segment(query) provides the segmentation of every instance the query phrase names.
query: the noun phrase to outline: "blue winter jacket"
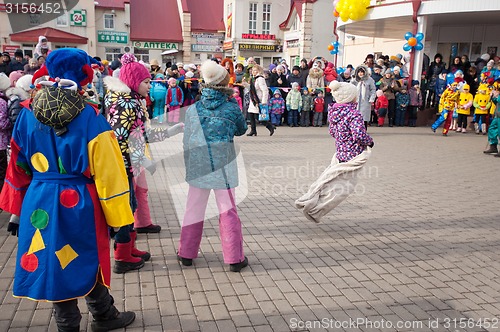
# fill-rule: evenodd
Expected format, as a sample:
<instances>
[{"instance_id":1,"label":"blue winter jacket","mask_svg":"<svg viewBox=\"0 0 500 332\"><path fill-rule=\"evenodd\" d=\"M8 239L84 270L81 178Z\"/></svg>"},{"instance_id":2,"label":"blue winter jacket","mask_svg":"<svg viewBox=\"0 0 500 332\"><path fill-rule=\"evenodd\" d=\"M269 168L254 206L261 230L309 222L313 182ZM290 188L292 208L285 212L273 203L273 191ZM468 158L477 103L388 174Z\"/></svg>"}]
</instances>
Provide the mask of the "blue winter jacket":
<instances>
[{"instance_id":1,"label":"blue winter jacket","mask_svg":"<svg viewBox=\"0 0 500 332\"><path fill-rule=\"evenodd\" d=\"M238 173L234 143L234 136L242 136L247 131L247 124L235 99L219 89L205 88L202 91L201 99L189 108L186 113L183 144L186 173L186 181L192 186L203 189L226 189L238 187Z\"/></svg>"}]
</instances>

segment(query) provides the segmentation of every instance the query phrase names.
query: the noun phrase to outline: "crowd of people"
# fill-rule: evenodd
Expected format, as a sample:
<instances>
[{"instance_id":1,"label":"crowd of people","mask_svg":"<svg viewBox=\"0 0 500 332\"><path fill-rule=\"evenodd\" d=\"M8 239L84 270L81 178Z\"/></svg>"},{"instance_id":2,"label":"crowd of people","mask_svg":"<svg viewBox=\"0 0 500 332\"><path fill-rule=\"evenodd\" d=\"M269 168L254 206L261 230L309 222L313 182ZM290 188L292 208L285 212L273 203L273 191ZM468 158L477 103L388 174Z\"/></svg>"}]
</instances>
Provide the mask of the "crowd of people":
<instances>
[{"instance_id":1,"label":"crowd of people","mask_svg":"<svg viewBox=\"0 0 500 332\"><path fill-rule=\"evenodd\" d=\"M435 131L444 123L443 134L447 135L450 129L465 133L468 126L468 117L472 114L476 133L488 134L489 148L483 152L500 156L497 149L500 112L496 107L499 101L500 77L498 58L483 54L473 65L464 57L456 57L448 68L437 53L433 62L425 61L420 82L408 78L408 58L400 55L375 59L370 53L363 64L338 68L321 56L301 61L299 66L289 67L284 60L265 69L249 57L244 63L233 63L232 59L208 60L201 65L168 64L164 71L155 59L148 64L140 62L130 52L110 63L76 49L48 50L46 38L42 36L35 52L37 62L26 63L21 50L15 52L15 62L5 55L0 76L0 171L1 181L0 208L12 214L7 231L20 236L14 290L16 296L53 302L59 331L78 331L81 317L75 298L86 296L95 329L106 330L128 326L135 318L134 312L118 312L108 290L112 269L116 274L141 269L152 256L136 247L137 233L158 233L162 227L153 223L149 209L146 172L155 173L155 162L148 145L184 132L183 142L186 177L189 189L177 255L182 265L191 267L199 252L208 197L213 189L218 206L223 257L231 272L239 272L249 264L244 254L242 228L233 193L238 183L234 136L257 136L257 124L262 123L272 136L278 126L327 126L336 144L337 159L332 167L353 173L369 158L369 148L376 144L367 133L368 125L415 126L419 109L435 107L439 116L431 128ZM320 217L308 201L304 214L315 220ZM109 238L114 240L114 267L110 265ZM11 151L10 161L7 166L9 142ZM332 202L322 215L339 202ZM329 191L329 182L322 185Z\"/></svg>"}]
</instances>

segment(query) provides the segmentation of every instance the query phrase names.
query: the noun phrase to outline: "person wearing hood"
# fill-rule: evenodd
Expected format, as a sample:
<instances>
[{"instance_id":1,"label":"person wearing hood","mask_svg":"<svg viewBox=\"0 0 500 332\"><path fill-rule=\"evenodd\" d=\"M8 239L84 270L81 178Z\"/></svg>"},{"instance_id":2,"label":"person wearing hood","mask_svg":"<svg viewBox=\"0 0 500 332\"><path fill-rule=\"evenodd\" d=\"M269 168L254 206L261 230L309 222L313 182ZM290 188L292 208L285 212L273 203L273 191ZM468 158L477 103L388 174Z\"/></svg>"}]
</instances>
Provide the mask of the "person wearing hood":
<instances>
[{"instance_id":1,"label":"person wearing hood","mask_svg":"<svg viewBox=\"0 0 500 332\"><path fill-rule=\"evenodd\" d=\"M443 57L439 52L434 57L434 61L430 64L429 69L426 75L427 83L427 95L426 108L435 107L436 105L436 88L437 82L439 78L439 75L445 71L445 65L442 61Z\"/></svg>"},{"instance_id":2,"label":"person wearing hood","mask_svg":"<svg viewBox=\"0 0 500 332\"><path fill-rule=\"evenodd\" d=\"M151 87L149 70L143 65L137 62L134 54L126 53L121 59L120 79L108 76L104 78L104 83L107 88L104 102L107 119L113 130L119 144L126 169L131 192L130 206L135 214L135 230L141 233L157 233L161 230L161 226L152 224L147 197L147 187L145 177L145 168L153 174L155 170L148 143L158 142L182 132L183 125L179 124L170 128L161 128L151 129L147 116L147 112L141 100L147 97ZM149 260L150 256L148 252L139 250L135 247L136 233L131 227L127 226L119 229L115 236L116 247L114 273L123 273L142 268L145 261Z\"/></svg>"},{"instance_id":3,"label":"person wearing hood","mask_svg":"<svg viewBox=\"0 0 500 332\"><path fill-rule=\"evenodd\" d=\"M315 91L318 89L324 90L325 87L324 72L320 67L318 63L315 63L309 72L309 75L307 76L306 85L310 92L311 91Z\"/></svg>"},{"instance_id":4,"label":"person wearing hood","mask_svg":"<svg viewBox=\"0 0 500 332\"><path fill-rule=\"evenodd\" d=\"M162 124L165 111L166 100L167 88L167 83L165 77L162 73L157 73L154 78L154 80L151 85L151 89L149 93L150 98L153 104L153 110L152 119L158 121Z\"/></svg>"},{"instance_id":5,"label":"person wearing hood","mask_svg":"<svg viewBox=\"0 0 500 332\"><path fill-rule=\"evenodd\" d=\"M335 80L337 80L338 74L335 68L333 63L329 62L324 70L325 81L326 85Z\"/></svg>"},{"instance_id":6,"label":"person wearing hood","mask_svg":"<svg viewBox=\"0 0 500 332\"><path fill-rule=\"evenodd\" d=\"M247 129L247 124L236 101L232 96L234 91L228 87L230 75L225 68L212 61L208 60L200 67L204 82L200 100L189 107L186 113L185 132L183 142L186 177L189 187L185 214L183 219L178 249L178 260L185 266L191 266L198 255L203 233L206 206L211 192L213 189L219 212L219 225L224 263L229 265L231 272L239 272L248 265L248 259L244 254L242 228L236 205L235 189L238 185L237 155L234 145L234 137L243 135Z\"/></svg>"},{"instance_id":7,"label":"person wearing hood","mask_svg":"<svg viewBox=\"0 0 500 332\"><path fill-rule=\"evenodd\" d=\"M133 223L133 216L129 204L129 188L120 149L111 129L105 118L92 106L86 103L80 93L81 87L92 81L93 75L90 65L96 61L81 49L63 48L53 52L48 56L46 65L32 77L32 85L41 76L49 75L55 81L43 83L31 103L20 112L12 136L11 145L12 153L8 168L6 181L0 196L0 208L19 217L19 224L10 222L7 230L18 237L18 251L13 290L14 297L53 302L55 319L59 331L79 331L81 318L77 299L85 297L91 316L91 330L107 331L127 326L135 320L134 312L119 312L108 290L111 276L108 227L117 228Z\"/></svg>"},{"instance_id":8,"label":"person wearing hood","mask_svg":"<svg viewBox=\"0 0 500 332\"><path fill-rule=\"evenodd\" d=\"M393 127L394 123L395 114L396 106L395 98L395 94L400 91L400 86L398 81L394 77L392 70L389 68L387 68L381 81L380 88L384 93L388 101L388 113L389 127Z\"/></svg>"},{"instance_id":9,"label":"person wearing hood","mask_svg":"<svg viewBox=\"0 0 500 332\"><path fill-rule=\"evenodd\" d=\"M277 89L274 90L273 96L269 101L269 111L271 119L271 123L275 126L281 126L281 124L282 116L285 111L285 101L283 97L282 96L280 89L275 88Z\"/></svg>"},{"instance_id":10,"label":"person wearing hood","mask_svg":"<svg viewBox=\"0 0 500 332\"><path fill-rule=\"evenodd\" d=\"M3 52L2 55L2 63L0 63L0 73L3 73L8 76L12 71L11 60L10 54L7 52Z\"/></svg>"},{"instance_id":11,"label":"person wearing hood","mask_svg":"<svg viewBox=\"0 0 500 332\"><path fill-rule=\"evenodd\" d=\"M371 113L376 96L376 90L375 83L370 76L368 67L364 65L359 65L355 70L354 79L350 82L357 87L357 110L361 113L364 123L366 129L370 121Z\"/></svg>"},{"instance_id":12,"label":"person wearing hood","mask_svg":"<svg viewBox=\"0 0 500 332\"><path fill-rule=\"evenodd\" d=\"M15 84L5 91L5 94L8 99L8 105L9 119L13 126L15 123L19 114L24 107L22 104L24 101L30 99L32 91L31 83L33 75L23 75L16 80Z\"/></svg>"},{"instance_id":13,"label":"person wearing hood","mask_svg":"<svg viewBox=\"0 0 500 332\"><path fill-rule=\"evenodd\" d=\"M270 78L270 87L289 87L290 85L285 74L285 66L284 66L280 64L276 66L276 73L271 73Z\"/></svg>"},{"instance_id":14,"label":"person wearing hood","mask_svg":"<svg viewBox=\"0 0 500 332\"><path fill-rule=\"evenodd\" d=\"M38 56L42 56L47 57L50 52L47 38L44 36L39 36L38 38L38 42L35 47L34 56L36 59Z\"/></svg>"}]
</instances>

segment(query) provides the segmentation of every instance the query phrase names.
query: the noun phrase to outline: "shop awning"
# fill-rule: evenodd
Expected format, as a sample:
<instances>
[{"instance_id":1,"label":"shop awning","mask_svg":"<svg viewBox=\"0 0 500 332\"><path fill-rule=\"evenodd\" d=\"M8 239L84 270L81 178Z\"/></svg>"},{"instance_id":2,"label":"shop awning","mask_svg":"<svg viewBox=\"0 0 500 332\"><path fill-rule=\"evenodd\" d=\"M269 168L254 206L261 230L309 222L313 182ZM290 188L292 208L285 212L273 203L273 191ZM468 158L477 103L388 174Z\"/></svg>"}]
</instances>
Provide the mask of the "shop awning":
<instances>
[{"instance_id":1,"label":"shop awning","mask_svg":"<svg viewBox=\"0 0 500 332\"><path fill-rule=\"evenodd\" d=\"M22 42L27 42L38 43L39 36L45 36L49 42L61 43L82 44L87 44L88 38L49 27L36 29L10 34L11 41Z\"/></svg>"},{"instance_id":2,"label":"shop awning","mask_svg":"<svg viewBox=\"0 0 500 332\"><path fill-rule=\"evenodd\" d=\"M188 9L191 14L191 30L199 32L212 32L225 31L225 26L223 21L224 11L224 0L206 0L202 1L198 0L187 0L188 4Z\"/></svg>"}]
</instances>

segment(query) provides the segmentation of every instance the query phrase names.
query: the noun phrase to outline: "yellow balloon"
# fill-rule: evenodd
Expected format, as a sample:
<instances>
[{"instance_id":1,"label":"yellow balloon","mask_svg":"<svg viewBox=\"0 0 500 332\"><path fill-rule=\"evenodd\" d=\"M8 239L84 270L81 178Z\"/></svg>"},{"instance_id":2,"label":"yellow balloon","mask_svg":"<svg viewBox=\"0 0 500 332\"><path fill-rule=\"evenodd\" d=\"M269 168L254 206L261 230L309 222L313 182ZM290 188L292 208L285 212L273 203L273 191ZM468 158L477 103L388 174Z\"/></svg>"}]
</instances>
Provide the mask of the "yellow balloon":
<instances>
[{"instance_id":1,"label":"yellow balloon","mask_svg":"<svg viewBox=\"0 0 500 332\"><path fill-rule=\"evenodd\" d=\"M343 22L347 22L349 18L349 14L346 12L342 12L340 15L340 17Z\"/></svg>"},{"instance_id":2,"label":"yellow balloon","mask_svg":"<svg viewBox=\"0 0 500 332\"><path fill-rule=\"evenodd\" d=\"M359 15L357 11L354 11L349 13L349 18L352 20L357 20L359 19Z\"/></svg>"},{"instance_id":3,"label":"yellow balloon","mask_svg":"<svg viewBox=\"0 0 500 332\"><path fill-rule=\"evenodd\" d=\"M370 0L363 0L363 7L365 7L365 8L369 6L370 4Z\"/></svg>"}]
</instances>

